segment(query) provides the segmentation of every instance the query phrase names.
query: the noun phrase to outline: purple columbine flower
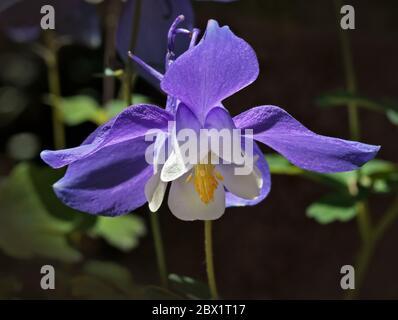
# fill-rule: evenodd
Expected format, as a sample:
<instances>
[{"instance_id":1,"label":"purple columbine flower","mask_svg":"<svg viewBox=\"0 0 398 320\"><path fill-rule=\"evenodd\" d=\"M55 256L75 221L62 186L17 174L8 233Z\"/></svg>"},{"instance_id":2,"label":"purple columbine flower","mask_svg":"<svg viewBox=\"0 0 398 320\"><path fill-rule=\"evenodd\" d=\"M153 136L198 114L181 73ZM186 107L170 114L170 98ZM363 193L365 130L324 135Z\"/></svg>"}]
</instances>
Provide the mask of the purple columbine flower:
<instances>
[{"instance_id":1,"label":"purple columbine flower","mask_svg":"<svg viewBox=\"0 0 398 320\"><path fill-rule=\"evenodd\" d=\"M219 218L229 206L255 205L264 199L270 191L271 184L268 166L265 158L254 141L255 167L247 176L235 176L234 171L235 164L214 165L208 161L207 154L197 165L185 165L178 156L179 145L174 143L164 166L156 162L156 155L165 145L166 141L186 127L198 132L201 128L228 129L252 129L254 135L242 137L266 144L287 158L291 163L304 169L324 173L330 173L354 170L375 157L380 147L319 135L306 128L280 107L265 105L252 108L235 117L230 116L222 101L253 82L258 77L259 67L254 50L242 39L234 35L227 26L220 27L216 21L210 20L202 40L196 45L192 39L192 47L174 61L169 51L166 72L163 76L134 57L138 62L160 81L162 90L168 94L167 110L151 105L139 105L130 107L92 133L79 147L57 151L43 151L40 157L54 169L69 165L66 175L54 185L55 192L62 201L73 208L94 214L113 216L127 213L148 202L151 210L156 212L163 200L167 184L172 182L167 202L173 214L183 220L210 220ZM145 159L145 153L150 143L144 139L149 129L156 129L164 133L164 138L158 141L154 149L155 162L150 166ZM178 29L175 23L169 33L169 45ZM175 127L171 132L167 124L175 120ZM196 31L192 33L193 40L197 35Z\"/></svg>"},{"instance_id":2,"label":"purple columbine flower","mask_svg":"<svg viewBox=\"0 0 398 320\"><path fill-rule=\"evenodd\" d=\"M100 22L94 5L90 4L83 0L3 0L0 4L0 28L13 40L17 42L28 42L37 40L39 38L41 31L40 23L43 16L41 13L42 6L49 5L53 6L55 11L55 31L60 35L66 36L73 41L92 47L100 46L101 40Z\"/></svg>"}]
</instances>

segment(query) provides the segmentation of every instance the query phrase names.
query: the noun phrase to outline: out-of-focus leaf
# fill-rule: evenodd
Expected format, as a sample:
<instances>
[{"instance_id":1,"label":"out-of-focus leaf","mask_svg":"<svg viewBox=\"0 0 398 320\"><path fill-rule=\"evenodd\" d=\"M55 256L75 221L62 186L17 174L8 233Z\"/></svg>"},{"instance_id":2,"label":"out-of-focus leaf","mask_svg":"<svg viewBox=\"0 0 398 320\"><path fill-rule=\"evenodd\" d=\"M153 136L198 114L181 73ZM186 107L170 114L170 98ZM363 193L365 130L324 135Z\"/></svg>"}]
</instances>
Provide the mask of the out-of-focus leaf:
<instances>
[{"instance_id":1,"label":"out-of-focus leaf","mask_svg":"<svg viewBox=\"0 0 398 320\"><path fill-rule=\"evenodd\" d=\"M139 238L146 234L146 228L143 220L139 217L131 214L117 217L99 217L95 225L89 234L95 237L101 237L105 239L109 244L123 251L128 251L132 249L138 245Z\"/></svg>"},{"instance_id":2,"label":"out-of-focus leaf","mask_svg":"<svg viewBox=\"0 0 398 320\"><path fill-rule=\"evenodd\" d=\"M77 96L69 97L61 99L61 104L63 119L65 123L71 126L78 125L84 122L89 121L95 122L98 115L99 106L95 99L94 99L89 96L81 95Z\"/></svg>"},{"instance_id":3,"label":"out-of-focus leaf","mask_svg":"<svg viewBox=\"0 0 398 320\"><path fill-rule=\"evenodd\" d=\"M104 74L101 76L110 77L114 77L118 78L122 76L124 72L125 71L121 69L113 70L111 68L107 68L104 70Z\"/></svg>"},{"instance_id":4,"label":"out-of-focus leaf","mask_svg":"<svg viewBox=\"0 0 398 320\"><path fill-rule=\"evenodd\" d=\"M266 154L265 156L269 166L271 174L288 175L294 175L301 176L314 181L319 182L326 185L334 188L340 190L346 189L350 179L353 174L352 172L347 172L332 174L321 174L304 170L294 166L287 160L283 157L277 154Z\"/></svg>"},{"instance_id":5,"label":"out-of-focus leaf","mask_svg":"<svg viewBox=\"0 0 398 320\"><path fill-rule=\"evenodd\" d=\"M90 261L84 265L83 274L80 275L74 278L71 283L73 296L78 298L93 299L129 299L136 298L141 289L135 285L129 271L125 268L115 263L98 261Z\"/></svg>"},{"instance_id":6,"label":"out-of-focus leaf","mask_svg":"<svg viewBox=\"0 0 398 320\"><path fill-rule=\"evenodd\" d=\"M112 284L117 288L125 292L129 292L134 286L133 280L129 270L122 266L111 262L97 261L91 261L86 263L84 267L84 272L97 277Z\"/></svg>"},{"instance_id":7,"label":"out-of-focus leaf","mask_svg":"<svg viewBox=\"0 0 398 320\"><path fill-rule=\"evenodd\" d=\"M106 115L107 119L110 119L117 115L121 112L126 108L126 103L122 100L110 100L106 105L104 111Z\"/></svg>"},{"instance_id":8,"label":"out-of-focus leaf","mask_svg":"<svg viewBox=\"0 0 398 320\"><path fill-rule=\"evenodd\" d=\"M150 97L144 95L138 94L134 94L132 98L133 105L134 104L144 104L151 103L151 101Z\"/></svg>"},{"instance_id":9,"label":"out-of-focus leaf","mask_svg":"<svg viewBox=\"0 0 398 320\"><path fill-rule=\"evenodd\" d=\"M82 299L124 299L128 298L124 294L105 282L95 277L87 275L82 275L74 278L71 283L72 287L72 295L77 298Z\"/></svg>"},{"instance_id":10,"label":"out-of-focus leaf","mask_svg":"<svg viewBox=\"0 0 398 320\"><path fill-rule=\"evenodd\" d=\"M356 182L358 175L357 171L344 172L329 174L322 174L303 170L294 166L288 162L289 161L277 154L265 154L266 158L269 164L270 170L272 174L287 175L294 175L303 177L330 187L340 192L351 190L352 185ZM398 188L398 166L395 164L384 160L374 159L364 165L361 169L360 180L359 179L360 185L368 190L368 192L383 193L392 192Z\"/></svg>"},{"instance_id":11,"label":"out-of-focus leaf","mask_svg":"<svg viewBox=\"0 0 398 320\"><path fill-rule=\"evenodd\" d=\"M266 154L265 156L269 166L271 174L275 174L294 175L299 175L304 173L305 172L301 169L292 165L288 160L281 156L277 154Z\"/></svg>"},{"instance_id":12,"label":"out-of-focus leaf","mask_svg":"<svg viewBox=\"0 0 398 320\"><path fill-rule=\"evenodd\" d=\"M106 122L116 116L126 108L126 103L121 100L113 100L109 102L103 107L100 106L93 97L82 95L72 97L62 98L61 103L63 115L63 119L66 124L71 126L78 125L84 122L92 122L98 125L100 125ZM144 95L134 94L132 98L133 105L140 104L149 103L150 99Z\"/></svg>"},{"instance_id":13,"label":"out-of-focus leaf","mask_svg":"<svg viewBox=\"0 0 398 320\"><path fill-rule=\"evenodd\" d=\"M398 171L398 166L391 162L379 159L374 159L362 166L361 171L362 174L367 176L376 177L384 177L384 176Z\"/></svg>"},{"instance_id":14,"label":"out-of-focus leaf","mask_svg":"<svg viewBox=\"0 0 398 320\"><path fill-rule=\"evenodd\" d=\"M342 193L333 193L327 195L319 200L315 202L308 207L306 212L308 217L314 218L318 222L321 224L327 224L336 221L346 222L353 218L356 214L355 199L348 194Z\"/></svg>"},{"instance_id":15,"label":"out-of-focus leaf","mask_svg":"<svg viewBox=\"0 0 398 320\"><path fill-rule=\"evenodd\" d=\"M309 172L305 175L314 177L314 180L317 180L324 183L326 185L330 185L328 186L334 187L339 190L345 190L350 187L348 186L355 181L356 177L356 172L354 171L351 171L347 172L343 172L333 173L329 174L329 173L325 174Z\"/></svg>"},{"instance_id":16,"label":"out-of-focus leaf","mask_svg":"<svg viewBox=\"0 0 398 320\"><path fill-rule=\"evenodd\" d=\"M386 114L388 119L393 123L393 124L398 125L398 111L394 110L388 110Z\"/></svg>"},{"instance_id":17,"label":"out-of-focus leaf","mask_svg":"<svg viewBox=\"0 0 398 320\"><path fill-rule=\"evenodd\" d=\"M58 219L50 214L39 196L32 178L32 167L28 164L22 163L13 169L13 171L1 188L0 193L0 249L8 255L18 258L31 258L35 256L39 256L56 259L68 262L77 262L81 257L80 253L69 245L67 240L67 236L75 227L73 222Z\"/></svg>"},{"instance_id":18,"label":"out-of-focus leaf","mask_svg":"<svg viewBox=\"0 0 398 320\"><path fill-rule=\"evenodd\" d=\"M41 167L33 165L29 165L29 171L31 180L35 189L35 191L45 209L53 216L63 220L72 222L77 229L85 230L93 226L97 218L92 215L77 211L63 204L56 196L52 187L55 182L62 178L66 170L54 170L48 167Z\"/></svg>"},{"instance_id":19,"label":"out-of-focus leaf","mask_svg":"<svg viewBox=\"0 0 398 320\"><path fill-rule=\"evenodd\" d=\"M337 92L321 95L317 100L318 105L322 107L327 107L344 106L351 103L355 103L359 107L365 108L374 111L384 113L387 117L393 124L398 125L398 102L390 100L383 101L379 101L365 97L355 94L350 93L346 91L337 91Z\"/></svg>"},{"instance_id":20,"label":"out-of-focus leaf","mask_svg":"<svg viewBox=\"0 0 398 320\"><path fill-rule=\"evenodd\" d=\"M121 100L113 100L109 102L108 102L105 107L104 109L108 120L112 118L121 112L126 108L126 105L125 101ZM140 104L147 104L151 102L150 98L146 96L139 94L134 94L132 97L132 103L133 105Z\"/></svg>"},{"instance_id":21,"label":"out-of-focus leaf","mask_svg":"<svg viewBox=\"0 0 398 320\"><path fill-rule=\"evenodd\" d=\"M21 291L22 287L22 283L16 278L14 276L8 275L6 276L0 276L0 299L9 299L14 297L17 293Z\"/></svg>"},{"instance_id":22,"label":"out-of-focus leaf","mask_svg":"<svg viewBox=\"0 0 398 320\"><path fill-rule=\"evenodd\" d=\"M397 189L398 187L398 167L396 164L383 160L376 159L369 162L362 167L361 171L361 175L360 182L363 187L370 188L373 192L380 193L387 193Z\"/></svg>"},{"instance_id":23,"label":"out-of-focus leaf","mask_svg":"<svg viewBox=\"0 0 398 320\"><path fill-rule=\"evenodd\" d=\"M211 297L209 289L206 284L202 282L186 276L181 276L174 274L170 274L169 277L170 286L175 292L180 294L185 297L191 299L210 299Z\"/></svg>"}]
</instances>

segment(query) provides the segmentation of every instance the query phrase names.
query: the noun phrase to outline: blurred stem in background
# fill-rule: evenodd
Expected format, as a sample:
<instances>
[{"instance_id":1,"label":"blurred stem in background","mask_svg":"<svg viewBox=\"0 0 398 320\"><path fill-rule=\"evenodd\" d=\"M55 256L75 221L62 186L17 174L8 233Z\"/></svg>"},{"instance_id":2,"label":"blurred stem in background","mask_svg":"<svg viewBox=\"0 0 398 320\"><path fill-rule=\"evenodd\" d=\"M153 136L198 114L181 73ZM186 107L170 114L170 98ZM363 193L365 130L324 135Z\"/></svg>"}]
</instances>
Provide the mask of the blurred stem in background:
<instances>
[{"instance_id":1,"label":"blurred stem in background","mask_svg":"<svg viewBox=\"0 0 398 320\"><path fill-rule=\"evenodd\" d=\"M128 58L126 63L123 81L123 92L124 100L129 107L132 103L132 96L133 92L132 88L133 82L133 77L135 76L133 68L133 61ZM140 21L141 5L142 5L141 0L136 0L134 6L132 18L131 37L129 47L129 52L134 53L137 41L139 30Z\"/></svg>"},{"instance_id":2,"label":"blurred stem in background","mask_svg":"<svg viewBox=\"0 0 398 320\"><path fill-rule=\"evenodd\" d=\"M118 21L122 4L120 0L111 0L105 3L106 8L105 23L105 44L104 61L104 65L105 69L112 68L112 65L116 58L116 51L115 47L116 39L116 33ZM113 76L107 76L105 75L103 79L103 103L107 102L114 98L115 80Z\"/></svg>"},{"instance_id":3,"label":"blurred stem in background","mask_svg":"<svg viewBox=\"0 0 398 320\"><path fill-rule=\"evenodd\" d=\"M398 195L393 203L383 216L378 224L373 226L367 200L359 200L356 205L358 227L361 238L361 247L356 260L355 274L356 272L355 290L348 290L347 298L351 299L356 297L361 287L365 275L367 271L376 246L376 242L381 238L385 231L395 220L398 216ZM348 30L343 30L340 25L340 18L341 20L340 10L343 5L342 0L334 0L337 16L337 24L339 31L342 56L344 66L347 91L354 96L357 92L357 86L348 33ZM352 140L360 141L360 125L358 107L357 102L352 102L347 105L348 110L350 134ZM358 170L356 179L349 188L352 196L355 197L359 194L359 188L358 181L362 172Z\"/></svg>"},{"instance_id":4,"label":"blurred stem in background","mask_svg":"<svg viewBox=\"0 0 398 320\"><path fill-rule=\"evenodd\" d=\"M150 219L151 227L153 235L155 250L159 274L162 286L167 287L168 285L168 274L166 264L164 249L160 227L158 213L154 213L150 212ZM133 82L134 72L132 63L133 63L131 59L127 59L123 80L122 88L124 100L127 106L132 105L133 86ZM135 3L133 15L132 20L132 32L131 39L129 47L129 52L134 52L138 36L140 20L141 6L142 5L141 0L137 0Z\"/></svg>"},{"instance_id":5,"label":"blurred stem in background","mask_svg":"<svg viewBox=\"0 0 398 320\"><path fill-rule=\"evenodd\" d=\"M62 117L61 96L58 59L58 49L59 49L56 37L53 31L47 30L44 34L44 39L46 47L46 51L45 60L47 67L50 97L50 101L52 108L53 136L55 149L62 149L66 147L65 138L65 131Z\"/></svg>"},{"instance_id":6,"label":"blurred stem in background","mask_svg":"<svg viewBox=\"0 0 398 320\"><path fill-rule=\"evenodd\" d=\"M355 298L361 285L365 275L368 268L369 263L373 255L377 242L381 239L385 232L388 228L398 217L398 196L396 196L393 202L384 214L376 226L370 226L369 235L365 242L363 241L361 249L358 254L356 268L355 270L356 274L356 279L355 290L350 290L347 295L347 298Z\"/></svg>"},{"instance_id":7,"label":"blurred stem in background","mask_svg":"<svg viewBox=\"0 0 398 320\"><path fill-rule=\"evenodd\" d=\"M216 283L215 273L214 269L213 252L212 229L212 221L207 219L204 223L205 245L206 268L207 271L208 283L210 291L211 298L215 300L219 298Z\"/></svg>"},{"instance_id":8,"label":"blurred stem in background","mask_svg":"<svg viewBox=\"0 0 398 320\"><path fill-rule=\"evenodd\" d=\"M357 274L356 278L355 289L349 291L348 297L352 298L359 290L364 273L368 266L373 249L371 242L370 232L371 226L370 216L367 203L366 201L362 200L357 202L356 207L357 214L356 217L361 238L362 246L359 254L357 258L357 264L355 269ZM337 17L337 24L339 31L341 50L344 68L345 72L346 86L349 93L355 94L357 90L357 86L350 43L349 41L348 30L343 30L340 25L340 18L341 20L340 10L343 5L342 0L335 0L335 5ZM347 105L348 111L350 135L351 139L356 141L360 140L360 128L358 107L355 102L352 102ZM357 178L353 182L350 189L350 193L355 198L358 194L358 179L360 176L360 169L357 172Z\"/></svg>"},{"instance_id":9,"label":"blurred stem in background","mask_svg":"<svg viewBox=\"0 0 398 320\"><path fill-rule=\"evenodd\" d=\"M166 263L165 256L159 223L158 212L149 212L151 224L151 227L153 235L156 254L158 268L161 282L162 286L166 288L168 287L168 277Z\"/></svg>"}]
</instances>

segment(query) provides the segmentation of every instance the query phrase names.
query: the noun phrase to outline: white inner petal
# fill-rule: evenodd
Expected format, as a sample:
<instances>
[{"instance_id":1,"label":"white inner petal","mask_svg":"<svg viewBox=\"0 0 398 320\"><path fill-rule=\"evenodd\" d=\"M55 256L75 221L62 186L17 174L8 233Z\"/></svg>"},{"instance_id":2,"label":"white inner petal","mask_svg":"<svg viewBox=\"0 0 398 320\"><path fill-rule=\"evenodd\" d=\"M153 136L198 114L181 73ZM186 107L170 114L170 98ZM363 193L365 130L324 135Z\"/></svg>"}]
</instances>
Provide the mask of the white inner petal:
<instances>
[{"instance_id":1,"label":"white inner petal","mask_svg":"<svg viewBox=\"0 0 398 320\"><path fill-rule=\"evenodd\" d=\"M173 150L170 155L163 167L161 171L161 175L160 177L162 181L166 182L173 181L180 177L187 172L192 168L192 164L186 164L183 157L180 154L180 153Z\"/></svg>"},{"instance_id":2,"label":"white inner petal","mask_svg":"<svg viewBox=\"0 0 398 320\"><path fill-rule=\"evenodd\" d=\"M172 183L168 199L168 204L171 211L177 218L187 221L200 220L215 220L222 216L225 210L225 191L223 185L220 183L214 193L214 200L206 204L200 199L199 195L195 189L194 184L186 181L189 174L186 174L180 178L172 182Z\"/></svg>"},{"instance_id":3,"label":"white inner petal","mask_svg":"<svg viewBox=\"0 0 398 320\"><path fill-rule=\"evenodd\" d=\"M168 134L166 133L162 133L157 136L154 146L154 157L153 161L154 170L154 174L157 174L160 170L162 166L165 162L168 156L166 153L167 151L167 144Z\"/></svg>"},{"instance_id":4,"label":"white inner petal","mask_svg":"<svg viewBox=\"0 0 398 320\"><path fill-rule=\"evenodd\" d=\"M160 173L156 173L158 174L153 175L148 181L145 186L145 194L149 205L149 209L153 212L157 212L160 207L163 201L165 193L167 187L167 183L160 180Z\"/></svg>"},{"instance_id":5,"label":"white inner petal","mask_svg":"<svg viewBox=\"0 0 398 320\"><path fill-rule=\"evenodd\" d=\"M235 170L238 167L235 165L218 165L217 169L223 177L223 181L222 182L227 189L232 193L241 198L250 200L254 199L259 196L263 184L263 180L260 171L255 167L249 175L236 175Z\"/></svg>"}]
</instances>

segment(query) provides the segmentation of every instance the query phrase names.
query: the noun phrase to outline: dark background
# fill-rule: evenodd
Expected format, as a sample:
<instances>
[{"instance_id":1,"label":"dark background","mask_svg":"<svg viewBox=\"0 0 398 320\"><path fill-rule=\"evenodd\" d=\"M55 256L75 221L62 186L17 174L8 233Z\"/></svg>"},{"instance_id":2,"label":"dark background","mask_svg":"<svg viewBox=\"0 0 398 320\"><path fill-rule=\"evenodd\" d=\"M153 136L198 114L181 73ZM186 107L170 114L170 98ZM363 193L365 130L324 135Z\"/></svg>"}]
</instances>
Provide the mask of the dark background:
<instances>
[{"instance_id":1,"label":"dark background","mask_svg":"<svg viewBox=\"0 0 398 320\"><path fill-rule=\"evenodd\" d=\"M321 225L305 216L306 207L327 192L327 188L299 178L273 175L271 192L266 200L254 207L228 209L223 217L214 223L214 245L216 272L220 294L226 298L278 299L283 298L341 298L344 294L340 287L340 269L342 265L353 264L359 245L359 237L355 219L349 222ZM260 61L260 76L252 85L227 100L225 105L233 115L254 106L268 104L280 106L316 133L349 139L349 134L346 108L320 109L314 101L322 93L345 87L345 76L342 63L335 10L332 0L289 0L243 0L235 3L225 4L207 2L195 3L196 25L203 30L208 19L212 18L231 27L234 32L252 45ZM359 92L375 98L398 97L398 19L398 3L394 1L349 1L356 9L356 30L349 31ZM45 65L23 46L13 44L2 37L0 41L0 82L2 86L14 85L26 102L25 110L11 123L0 127L0 175L7 175L14 163L6 154L6 144L10 135L21 132L32 132L38 135L42 149L52 148L50 108L41 103L42 95L47 92ZM203 223L178 221L169 211L165 202L160 211L162 228L169 271L206 280L203 245ZM360 294L360 298L398 298L398 285L396 245L398 238L398 222L386 232L376 249ZM60 59L63 96L73 95L85 88L101 98L101 79L91 76L102 71L102 49L95 51L76 46L71 46L61 51ZM92 257L117 261L130 268L137 282L157 282L157 272L151 235L147 234L136 249L127 255L117 252L103 243L93 243L87 240L86 249ZM383 115L360 110L362 142L383 146L378 157L397 163L397 129ZM29 269L28 265L40 265L43 261L37 260L18 267L0 254L0 265L3 270L20 268L32 285L30 296L35 296L35 284L38 276L35 268ZM78 145L95 127L90 124L67 128L67 146ZM376 221L391 199L386 196L371 198L372 219ZM135 91L149 95L161 105L165 98L140 79ZM6 69L14 59L27 63L28 67L21 67L12 83ZM146 218L147 208L141 208L136 213Z\"/></svg>"}]
</instances>

